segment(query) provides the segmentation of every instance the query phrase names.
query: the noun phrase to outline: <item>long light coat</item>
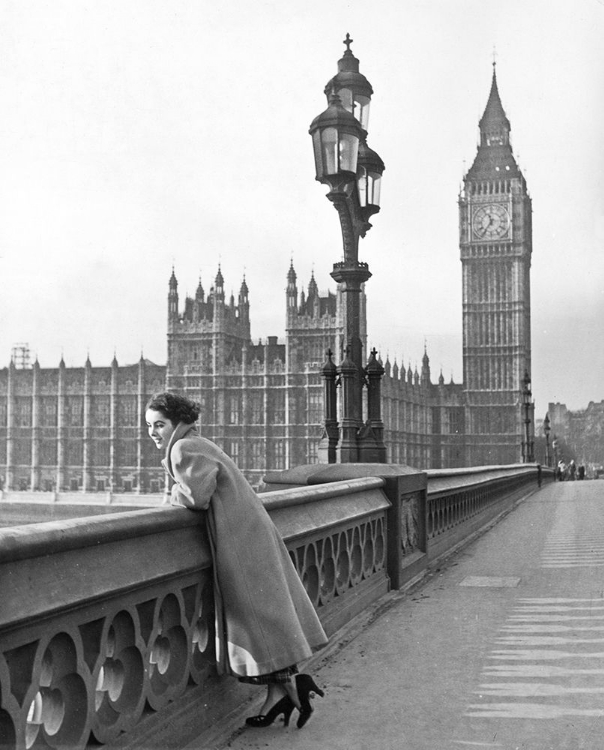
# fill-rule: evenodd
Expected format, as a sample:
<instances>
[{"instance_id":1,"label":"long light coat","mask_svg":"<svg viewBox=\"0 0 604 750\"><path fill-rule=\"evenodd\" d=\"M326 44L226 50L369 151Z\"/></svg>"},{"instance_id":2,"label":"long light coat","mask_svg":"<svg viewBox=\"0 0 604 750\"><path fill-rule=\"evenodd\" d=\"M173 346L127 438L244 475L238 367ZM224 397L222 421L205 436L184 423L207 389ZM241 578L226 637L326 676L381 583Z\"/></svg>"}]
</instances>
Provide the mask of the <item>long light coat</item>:
<instances>
[{"instance_id":1,"label":"long light coat","mask_svg":"<svg viewBox=\"0 0 604 750\"><path fill-rule=\"evenodd\" d=\"M326 643L327 638L280 536L262 503L235 464L217 445L199 435L193 425L179 423L170 439L162 465L174 481L171 491L171 504L206 512L213 558L216 620L216 651L218 672L240 676L256 676L282 669L309 657L314 649Z\"/></svg>"}]
</instances>

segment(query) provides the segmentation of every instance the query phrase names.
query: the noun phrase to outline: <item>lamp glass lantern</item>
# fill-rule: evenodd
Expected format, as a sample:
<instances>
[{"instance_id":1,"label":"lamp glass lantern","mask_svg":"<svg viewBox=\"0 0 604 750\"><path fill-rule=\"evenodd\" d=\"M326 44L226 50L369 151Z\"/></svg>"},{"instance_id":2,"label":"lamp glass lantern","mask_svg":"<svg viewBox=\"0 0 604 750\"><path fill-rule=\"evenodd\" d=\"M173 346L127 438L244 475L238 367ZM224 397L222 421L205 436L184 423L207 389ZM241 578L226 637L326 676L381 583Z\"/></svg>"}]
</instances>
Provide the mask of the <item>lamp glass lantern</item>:
<instances>
[{"instance_id":1,"label":"lamp glass lantern","mask_svg":"<svg viewBox=\"0 0 604 750\"><path fill-rule=\"evenodd\" d=\"M359 122L364 130L367 131L368 127L371 97L354 90L353 88L344 87L338 89L337 93L340 97L344 108L354 116Z\"/></svg>"},{"instance_id":2,"label":"lamp glass lantern","mask_svg":"<svg viewBox=\"0 0 604 750\"><path fill-rule=\"evenodd\" d=\"M365 167L359 167L357 177L357 181L359 197L359 202L362 208L369 206L374 206L379 207L381 186L381 175L375 172L368 171Z\"/></svg>"},{"instance_id":3,"label":"lamp glass lantern","mask_svg":"<svg viewBox=\"0 0 604 750\"><path fill-rule=\"evenodd\" d=\"M366 142L362 141L359 148L357 179L357 183L360 208L368 208L373 210L369 211L373 213L378 212L380 203L381 179L382 175L385 168L384 163L377 153L367 146Z\"/></svg>"},{"instance_id":4,"label":"lamp glass lantern","mask_svg":"<svg viewBox=\"0 0 604 750\"><path fill-rule=\"evenodd\" d=\"M337 94L333 93L330 97L329 107L320 115L313 120L309 131L312 136L317 180L332 186L341 182L342 178L348 175L348 179L352 181L356 176L360 141L363 133L359 123L343 106Z\"/></svg>"},{"instance_id":5,"label":"lamp glass lantern","mask_svg":"<svg viewBox=\"0 0 604 750\"><path fill-rule=\"evenodd\" d=\"M525 407L529 407L531 403L531 397L532 397L530 385L531 385L531 378L526 370L523 380L522 397Z\"/></svg>"},{"instance_id":6,"label":"lamp glass lantern","mask_svg":"<svg viewBox=\"0 0 604 750\"><path fill-rule=\"evenodd\" d=\"M354 134L340 131L335 127L329 127L316 130L313 134L313 145L315 157L316 179L324 183L326 176L337 175L344 172L356 173L357 167L359 140Z\"/></svg>"}]
</instances>

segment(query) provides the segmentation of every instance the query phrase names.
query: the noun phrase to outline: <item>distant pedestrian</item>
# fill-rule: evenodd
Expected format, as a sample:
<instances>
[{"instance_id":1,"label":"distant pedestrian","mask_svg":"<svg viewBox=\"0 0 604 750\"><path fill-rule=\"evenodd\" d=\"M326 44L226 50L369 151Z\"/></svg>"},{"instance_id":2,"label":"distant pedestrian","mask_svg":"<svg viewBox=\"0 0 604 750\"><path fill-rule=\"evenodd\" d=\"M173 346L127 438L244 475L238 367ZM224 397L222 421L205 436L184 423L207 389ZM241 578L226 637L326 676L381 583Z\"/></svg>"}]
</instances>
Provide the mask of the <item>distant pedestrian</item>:
<instances>
[{"instance_id":1,"label":"distant pedestrian","mask_svg":"<svg viewBox=\"0 0 604 750\"><path fill-rule=\"evenodd\" d=\"M564 459L560 459L558 463L557 469L557 473L558 481L563 481L565 480L566 472L566 465L563 460Z\"/></svg>"},{"instance_id":2,"label":"distant pedestrian","mask_svg":"<svg viewBox=\"0 0 604 750\"><path fill-rule=\"evenodd\" d=\"M571 459L570 463L568 468L569 478L570 481L574 481L576 478L576 465L574 459Z\"/></svg>"},{"instance_id":3,"label":"distant pedestrian","mask_svg":"<svg viewBox=\"0 0 604 750\"><path fill-rule=\"evenodd\" d=\"M585 466L581 464L581 465L578 466L577 472L577 476L578 480L583 480L585 477Z\"/></svg>"}]
</instances>

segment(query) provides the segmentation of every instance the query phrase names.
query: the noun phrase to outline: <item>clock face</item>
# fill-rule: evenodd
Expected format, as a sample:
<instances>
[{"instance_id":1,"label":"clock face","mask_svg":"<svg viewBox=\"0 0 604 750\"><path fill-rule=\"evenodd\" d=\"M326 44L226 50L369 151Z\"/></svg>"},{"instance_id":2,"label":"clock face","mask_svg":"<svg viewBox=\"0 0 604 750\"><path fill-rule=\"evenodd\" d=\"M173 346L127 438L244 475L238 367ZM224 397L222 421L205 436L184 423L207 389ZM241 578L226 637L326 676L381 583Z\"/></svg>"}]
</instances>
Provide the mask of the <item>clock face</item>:
<instances>
[{"instance_id":1,"label":"clock face","mask_svg":"<svg viewBox=\"0 0 604 750\"><path fill-rule=\"evenodd\" d=\"M503 205L497 204L490 204L476 208L473 215L472 224L474 236L480 239L485 239L500 238L507 234L510 224L510 218L507 210Z\"/></svg>"}]
</instances>

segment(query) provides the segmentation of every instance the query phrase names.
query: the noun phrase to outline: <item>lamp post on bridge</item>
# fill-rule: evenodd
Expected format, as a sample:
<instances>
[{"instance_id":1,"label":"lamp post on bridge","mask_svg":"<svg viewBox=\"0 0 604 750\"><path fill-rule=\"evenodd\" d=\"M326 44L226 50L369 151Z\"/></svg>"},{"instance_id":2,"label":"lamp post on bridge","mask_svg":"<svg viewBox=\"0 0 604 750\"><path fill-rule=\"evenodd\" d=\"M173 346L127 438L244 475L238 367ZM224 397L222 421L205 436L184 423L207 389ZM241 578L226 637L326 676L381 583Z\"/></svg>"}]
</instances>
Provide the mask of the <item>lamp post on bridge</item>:
<instances>
[{"instance_id":1,"label":"lamp post on bridge","mask_svg":"<svg viewBox=\"0 0 604 750\"><path fill-rule=\"evenodd\" d=\"M545 451L545 462L547 467L550 467L550 458L549 439L550 431L551 431L549 415L546 413L543 423L543 430L545 437L546 442Z\"/></svg>"},{"instance_id":2,"label":"lamp post on bridge","mask_svg":"<svg viewBox=\"0 0 604 750\"><path fill-rule=\"evenodd\" d=\"M522 404L524 411L524 416L525 434L522 443L522 455L523 463L534 463L533 442L531 439L530 429L531 417L530 415L532 403L531 378L526 369L522 383Z\"/></svg>"},{"instance_id":3,"label":"lamp post on bridge","mask_svg":"<svg viewBox=\"0 0 604 750\"><path fill-rule=\"evenodd\" d=\"M309 132L312 137L317 181L329 186L327 197L338 211L343 241L343 260L334 264L331 276L339 285L342 299L343 343L342 359L339 367L334 365L331 352L327 352L327 361L322 371L325 382L326 419L324 436L320 448L321 457L329 463L372 462L385 462L386 457L381 416L380 381L384 371L373 349L368 365L364 368L360 326L362 285L371 277L368 264L358 260L359 239L372 227L368 219L379 210L381 177L385 167L383 161L367 144L367 131L370 102L373 90L367 79L359 71L359 62L350 50L352 40L348 33L344 42L346 49L338 64L338 72L328 83L325 90L328 102L328 108L312 121ZM363 390L366 385L368 389L367 423L363 424ZM337 385L341 388L341 427L337 421Z\"/></svg>"}]
</instances>

